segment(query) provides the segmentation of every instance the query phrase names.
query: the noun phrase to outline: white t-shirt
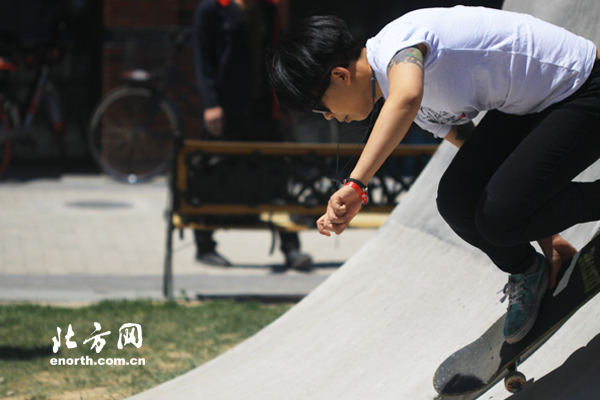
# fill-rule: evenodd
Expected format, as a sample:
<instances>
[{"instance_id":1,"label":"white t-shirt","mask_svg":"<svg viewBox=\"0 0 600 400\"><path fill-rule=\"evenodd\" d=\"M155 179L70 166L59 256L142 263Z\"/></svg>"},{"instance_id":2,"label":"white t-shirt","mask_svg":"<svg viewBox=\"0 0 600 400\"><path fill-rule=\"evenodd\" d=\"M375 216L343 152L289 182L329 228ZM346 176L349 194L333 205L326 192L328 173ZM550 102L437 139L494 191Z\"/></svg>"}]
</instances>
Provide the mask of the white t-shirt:
<instances>
[{"instance_id":1,"label":"white t-shirt","mask_svg":"<svg viewBox=\"0 0 600 400\"><path fill-rule=\"evenodd\" d=\"M596 58L596 46L590 41L561 28L528 15L479 7L458 6L453 8L431 8L410 12L390 23L366 43L368 62L374 71L385 98L389 96L388 65L398 51L422 43L427 46L428 51L424 61L425 73L424 97L415 122L421 127L439 137L445 137L452 126L467 123L481 111L496 109L506 113L521 115L540 112L550 105L564 99L581 87L590 74Z\"/></svg>"}]
</instances>

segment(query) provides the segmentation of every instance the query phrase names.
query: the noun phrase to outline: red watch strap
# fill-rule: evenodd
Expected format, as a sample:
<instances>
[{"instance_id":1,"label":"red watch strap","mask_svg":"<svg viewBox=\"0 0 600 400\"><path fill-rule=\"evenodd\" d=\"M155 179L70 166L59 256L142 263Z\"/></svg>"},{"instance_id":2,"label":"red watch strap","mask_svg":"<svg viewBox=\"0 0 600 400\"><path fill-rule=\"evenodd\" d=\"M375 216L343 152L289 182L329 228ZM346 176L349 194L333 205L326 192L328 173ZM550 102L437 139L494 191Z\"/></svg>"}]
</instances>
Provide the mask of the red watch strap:
<instances>
[{"instance_id":1,"label":"red watch strap","mask_svg":"<svg viewBox=\"0 0 600 400\"><path fill-rule=\"evenodd\" d=\"M368 200L368 196L366 192L357 184L351 181L347 181L344 186L348 186L352 188L357 191L361 198L364 207L367 204Z\"/></svg>"}]
</instances>

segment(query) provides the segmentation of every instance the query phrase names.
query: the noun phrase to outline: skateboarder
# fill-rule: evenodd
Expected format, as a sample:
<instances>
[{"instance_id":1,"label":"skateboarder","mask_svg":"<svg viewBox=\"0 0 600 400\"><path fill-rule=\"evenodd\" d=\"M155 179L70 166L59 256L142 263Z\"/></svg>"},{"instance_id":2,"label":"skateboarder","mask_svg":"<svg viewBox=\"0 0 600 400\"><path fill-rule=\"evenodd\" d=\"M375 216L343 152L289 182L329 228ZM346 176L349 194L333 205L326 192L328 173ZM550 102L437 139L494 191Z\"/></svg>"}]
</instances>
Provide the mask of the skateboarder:
<instances>
[{"instance_id":1,"label":"skateboarder","mask_svg":"<svg viewBox=\"0 0 600 400\"><path fill-rule=\"evenodd\" d=\"M371 111L374 101L383 96L386 100L359 161L342 188L331 197L326 213L316 222L321 235L342 234L354 216L368 200L367 184L390 153L401 141L412 122L457 146L459 150L439 183L437 203L441 215L461 238L486 253L499 268L509 274L503 300L509 299L504 335L510 344L520 341L532 327L538 313L540 300L549 286L554 286L561 263L577 251L557 233L576 224L600 219L600 181L589 183L572 183L573 178L600 157L600 66L596 45L572 33L528 15L490 9L460 6L418 10L405 15L387 25L363 47L356 43L341 20L335 17L312 17L301 22L284 37L272 52L269 62L271 82L281 103L289 108L320 113L326 118L346 122L365 119ZM482 110L488 113L467 138L459 135L457 127L470 121ZM538 241L545 255L537 254L530 241ZM461 268L448 259L448 268Z\"/></svg>"}]
</instances>

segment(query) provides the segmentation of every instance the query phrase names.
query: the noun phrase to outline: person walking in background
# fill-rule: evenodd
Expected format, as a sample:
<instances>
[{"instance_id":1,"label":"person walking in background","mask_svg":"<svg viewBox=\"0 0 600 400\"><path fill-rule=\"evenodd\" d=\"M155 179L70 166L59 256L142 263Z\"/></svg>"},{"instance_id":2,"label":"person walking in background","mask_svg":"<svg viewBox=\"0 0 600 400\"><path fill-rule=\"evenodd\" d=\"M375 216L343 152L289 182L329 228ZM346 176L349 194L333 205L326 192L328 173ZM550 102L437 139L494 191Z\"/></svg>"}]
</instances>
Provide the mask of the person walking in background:
<instances>
[{"instance_id":1,"label":"person walking in background","mask_svg":"<svg viewBox=\"0 0 600 400\"><path fill-rule=\"evenodd\" d=\"M195 73L204 111L204 124L209 136L207 140L280 142L284 140L279 123L281 114L268 81L265 61L266 49L274 43L278 35L282 19L279 14L279 0L203 0L197 5L194 16L194 30L193 41ZM285 267L301 269L309 267L312 263L310 255L300 252L300 243L297 233L280 232L281 249L285 256ZM221 266L232 265L217 252L212 230L195 230L197 250L196 261Z\"/></svg>"}]
</instances>

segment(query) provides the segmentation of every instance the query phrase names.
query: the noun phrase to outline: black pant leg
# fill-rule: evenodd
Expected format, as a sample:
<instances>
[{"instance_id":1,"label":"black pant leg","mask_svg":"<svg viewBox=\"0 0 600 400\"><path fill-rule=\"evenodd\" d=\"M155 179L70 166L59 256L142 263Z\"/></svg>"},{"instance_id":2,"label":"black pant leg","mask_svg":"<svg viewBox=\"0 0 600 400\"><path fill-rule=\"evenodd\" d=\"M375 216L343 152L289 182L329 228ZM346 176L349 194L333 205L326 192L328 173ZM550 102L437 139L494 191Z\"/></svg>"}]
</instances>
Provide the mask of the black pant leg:
<instances>
[{"instance_id":1,"label":"black pant leg","mask_svg":"<svg viewBox=\"0 0 600 400\"><path fill-rule=\"evenodd\" d=\"M441 179L438 189L437 203L439 212L455 233L467 242L486 253L498 267L507 272L511 272L515 265L525 265L533 263L535 256L535 249L528 243L507 247L500 247L492 244L482 236L477 227L476 214L479 201L488 183L498 169L526 136L533 126L532 118L507 114L497 111L490 111L470 135L446 170Z\"/></svg>"},{"instance_id":2,"label":"black pant leg","mask_svg":"<svg viewBox=\"0 0 600 400\"><path fill-rule=\"evenodd\" d=\"M541 115L537 124L492 177L479 204L477 213L478 229L488 240L500 246L507 246L541 239L562 231L576 224L600 219L600 182L576 183L572 180L600 157L600 78L597 88L588 87L566 101L552 107Z\"/></svg>"},{"instance_id":3,"label":"black pant leg","mask_svg":"<svg viewBox=\"0 0 600 400\"><path fill-rule=\"evenodd\" d=\"M521 273L532 263L535 252L529 242L548 237L576 224L600 219L600 181L589 183L576 183L571 180L600 157L600 68L596 68L592 76L579 91L565 100L550 107L542 113L520 117L493 111L488 114L463 146L443 176L438 193L438 207L442 215L456 233L469 243L482 250L503 270L510 273Z\"/></svg>"}]
</instances>

